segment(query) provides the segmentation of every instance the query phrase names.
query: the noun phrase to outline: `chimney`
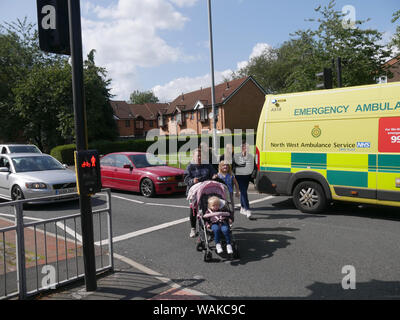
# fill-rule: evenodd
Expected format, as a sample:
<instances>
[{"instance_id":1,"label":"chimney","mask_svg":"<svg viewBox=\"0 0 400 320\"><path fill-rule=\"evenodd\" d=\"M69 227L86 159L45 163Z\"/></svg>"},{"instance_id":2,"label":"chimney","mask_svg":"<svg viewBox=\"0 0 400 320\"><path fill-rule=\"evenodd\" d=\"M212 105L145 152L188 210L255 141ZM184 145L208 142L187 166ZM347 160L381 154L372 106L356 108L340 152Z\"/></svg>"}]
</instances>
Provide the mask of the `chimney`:
<instances>
[{"instance_id":1,"label":"chimney","mask_svg":"<svg viewBox=\"0 0 400 320\"><path fill-rule=\"evenodd\" d=\"M184 101L184 94L182 92L182 95L181 100Z\"/></svg>"}]
</instances>

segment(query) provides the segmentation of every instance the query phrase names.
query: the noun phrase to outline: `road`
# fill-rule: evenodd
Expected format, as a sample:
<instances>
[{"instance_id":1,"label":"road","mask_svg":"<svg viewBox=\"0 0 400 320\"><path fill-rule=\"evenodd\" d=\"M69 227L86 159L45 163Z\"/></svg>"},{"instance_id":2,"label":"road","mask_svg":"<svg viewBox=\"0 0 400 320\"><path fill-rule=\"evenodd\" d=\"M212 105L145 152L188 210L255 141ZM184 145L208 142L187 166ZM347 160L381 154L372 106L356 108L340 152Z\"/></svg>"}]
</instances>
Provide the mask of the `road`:
<instances>
[{"instance_id":1,"label":"road","mask_svg":"<svg viewBox=\"0 0 400 320\"><path fill-rule=\"evenodd\" d=\"M213 260L209 263L203 262L203 254L195 250L196 240L189 238L188 203L183 195L163 196L147 199L135 193L112 191L112 200L114 247L115 253L159 273L180 285L203 293L217 299L389 299L400 297L400 270L398 264L400 253L400 214L398 209L372 206L362 207L345 204L334 204L326 213L317 215L304 214L296 210L290 198L264 195L251 191L250 198L253 215L251 220L236 212L233 234L239 246L240 259L232 260L213 254ZM38 219L70 214L79 212L78 202L31 207L25 213L25 217ZM93 201L94 208L104 205L104 200L96 197ZM349 284L350 279L356 281L352 285L355 289L344 289L341 282Z\"/></svg>"}]
</instances>

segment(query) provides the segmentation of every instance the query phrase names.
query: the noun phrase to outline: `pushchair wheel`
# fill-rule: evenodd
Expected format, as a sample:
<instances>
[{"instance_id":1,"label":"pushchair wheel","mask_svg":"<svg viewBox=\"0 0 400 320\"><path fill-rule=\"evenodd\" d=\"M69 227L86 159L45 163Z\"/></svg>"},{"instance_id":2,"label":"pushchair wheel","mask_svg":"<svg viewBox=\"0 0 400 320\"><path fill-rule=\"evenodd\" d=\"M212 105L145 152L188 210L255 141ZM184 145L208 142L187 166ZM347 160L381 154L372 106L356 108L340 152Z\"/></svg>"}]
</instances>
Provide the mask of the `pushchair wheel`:
<instances>
[{"instance_id":1,"label":"pushchair wheel","mask_svg":"<svg viewBox=\"0 0 400 320\"><path fill-rule=\"evenodd\" d=\"M206 262L210 262L212 259L212 255L211 251L206 251L204 254L204 261Z\"/></svg>"},{"instance_id":2,"label":"pushchair wheel","mask_svg":"<svg viewBox=\"0 0 400 320\"><path fill-rule=\"evenodd\" d=\"M204 250L205 250L205 245L203 241L199 241L196 246L196 250L200 252Z\"/></svg>"},{"instance_id":3,"label":"pushchair wheel","mask_svg":"<svg viewBox=\"0 0 400 320\"><path fill-rule=\"evenodd\" d=\"M236 243L234 244L233 253L233 257L234 259L238 259L240 258L239 249L238 245Z\"/></svg>"}]
</instances>

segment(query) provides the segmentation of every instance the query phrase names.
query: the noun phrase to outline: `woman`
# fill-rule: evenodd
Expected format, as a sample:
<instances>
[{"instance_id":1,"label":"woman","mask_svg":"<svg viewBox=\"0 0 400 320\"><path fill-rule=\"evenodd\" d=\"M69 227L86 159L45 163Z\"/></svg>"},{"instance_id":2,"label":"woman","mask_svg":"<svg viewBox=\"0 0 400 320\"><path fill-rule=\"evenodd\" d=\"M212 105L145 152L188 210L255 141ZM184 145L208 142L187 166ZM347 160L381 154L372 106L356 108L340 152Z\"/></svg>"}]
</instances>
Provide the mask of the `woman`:
<instances>
[{"instance_id":1,"label":"woman","mask_svg":"<svg viewBox=\"0 0 400 320\"><path fill-rule=\"evenodd\" d=\"M241 148L242 150L240 154L235 154L234 159L237 165L235 170L235 174L237 181L239 185L240 193L241 206L240 213L246 215L248 219L251 217L251 213L249 205L248 194L247 192L250 180L254 167L254 158L249 152L249 146L244 139Z\"/></svg>"},{"instance_id":2,"label":"woman","mask_svg":"<svg viewBox=\"0 0 400 320\"><path fill-rule=\"evenodd\" d=\"M202 154L201 149L197 149L194 151L192 163L189 164L185 171L184 176L184 180L187 186L186 195L188 194L190 188L195 184L205 181L210 180L217 177L217 172L212 164L206 163L202 164ZM190 209L190 213L189 217L190 217L191 230L189 236L192 238L196 236L196 229L197 211Z\"/></svg>"}]
</instances>

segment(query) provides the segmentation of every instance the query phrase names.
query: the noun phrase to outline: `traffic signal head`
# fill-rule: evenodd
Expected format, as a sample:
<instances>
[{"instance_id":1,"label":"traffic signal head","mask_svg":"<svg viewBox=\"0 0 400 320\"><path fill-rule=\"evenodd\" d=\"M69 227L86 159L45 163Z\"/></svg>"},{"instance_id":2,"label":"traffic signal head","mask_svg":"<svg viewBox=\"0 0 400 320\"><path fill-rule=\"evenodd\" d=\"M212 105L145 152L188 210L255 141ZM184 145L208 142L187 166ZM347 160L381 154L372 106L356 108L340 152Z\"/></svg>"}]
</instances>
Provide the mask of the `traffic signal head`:
<instances>
[{"instance_id":1,"label":"traffic signal head","mask_svg":"<svg viewBox=\"0 0 400 320\"><path fill-rule=\"evenodd\" d=\"M95 150L85 150L83 151L75 151L75 164L77 179L78 193L88 195L100 192L102 187L101 182L100 164L99 159L98 152Z\"/></svg>"},{"instance_id":2,"label":"traffic signal head","mask_svg":"<svg viewBox=\"0 0 400 320\"><path fill-rule=\"evenodd\" d=\"M68 2L67 0L37 0L37 14L38 20L39 42L40 49L46 52L70 55L70 46L69 25Z\"/></svg>"},{"instance_id":3,"label":"traffic signal head","mask_svg":"<svg viewBox=\"0 0 400 320\"><path fill-rule=\"evenodd\" d=\"M317 73L316 75L317 79L321 80L322 82L317 84L317 88L319 89L323 88L324 89L332 89L333 87L333 80L332 69L328 68L324 68L323 72Z\"/></svg>"}]
</instances>

